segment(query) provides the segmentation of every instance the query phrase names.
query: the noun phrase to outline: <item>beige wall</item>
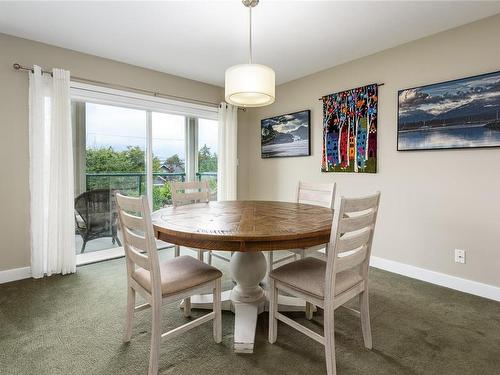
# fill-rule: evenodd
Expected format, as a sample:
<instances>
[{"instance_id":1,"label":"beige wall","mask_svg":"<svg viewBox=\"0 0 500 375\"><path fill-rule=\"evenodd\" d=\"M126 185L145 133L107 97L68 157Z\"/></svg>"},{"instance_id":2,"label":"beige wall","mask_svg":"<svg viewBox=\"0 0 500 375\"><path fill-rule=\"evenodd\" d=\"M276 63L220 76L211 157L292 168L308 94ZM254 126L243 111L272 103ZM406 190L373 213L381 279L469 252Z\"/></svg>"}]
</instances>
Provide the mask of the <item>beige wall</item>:
<instances>
[{"instance_id":1,"label":"beige wall","mask_svg":"<svg viewBox=\"0 0 500 375\"><path fill-rule=\"evenodd\" d=\"M451 79L500 70L500 15L410 43L279 86L276 93L277 101L272 106L250 110L240 117L239 134L240 163L239 198L294 200L297 181L337 182L340 195L351 196L382 190L380 213L372 255L500 287L500 148L487 149L396 152L397 90ZM322 121L321 103L316 99L325 94L376 82L385 82L379 91L378 152L378 174L320 173ZM260 159L260 119L303 109L312 109L312 157ZM454 264L453 253L455 248L467 249L467 264Z\"/></svg>"},{"instance_id":2,"label":"beige wall","mask_svg":"<svg viewBox=\"0 0 500 375\"><path fill-rule=\"evenodd\" d=\"M14 268L30 266L29 231L28 143L28 74L14 71L11 67L15 61L25 65L37 64L45 68L59 67L70 70L72 75L108 82L153 90L158 90L164 93L193 98L206 101L218 102L224 97L222 88L105 59L35 42L0 34L0 124L1 128L0 147L0 196L2 208L0 218L0 271Z\"/></svg>"}]
</instances>

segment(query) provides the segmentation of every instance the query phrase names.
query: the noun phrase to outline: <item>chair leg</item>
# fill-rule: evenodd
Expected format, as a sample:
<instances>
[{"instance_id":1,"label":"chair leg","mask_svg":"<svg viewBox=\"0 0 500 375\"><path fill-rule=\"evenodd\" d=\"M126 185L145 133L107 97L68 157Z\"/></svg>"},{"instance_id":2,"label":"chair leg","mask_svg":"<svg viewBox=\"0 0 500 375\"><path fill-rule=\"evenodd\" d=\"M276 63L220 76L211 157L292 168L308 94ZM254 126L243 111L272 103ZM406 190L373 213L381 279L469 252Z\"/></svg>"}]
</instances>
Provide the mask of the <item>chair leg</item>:
<instances>
[{"instance_id":1,"label":"chair leg","mask_svg":"<svg viewBox=\"0 0 500 375\"><path fill-rule=\"evenodd\" d=\"M203 262L204 260L204 252L201 250L197 250L198 258L197 256L198 260L199 260Z\"/></svg>"},{"instance_id":2,"label":"chair leg","mask_svg":"<svg viewBox=\"0 0 500 375\"><path fill-rule=\"evenodd\" d=\"M208 264L211 265L212 265L212 251L208 251Z\"/></svg>"},{"instance_id":3,"label":"chair leg","mask_svg":"<svg viewBox=\"0 0 500 375\"><path fill-rule=\"evenodd\" d=\"M306 302L305 312L305 316L307 320L311 320L313 318L314 308L312 303ZM299 250L298 255L299 259L304 259L306 255L305 249L300 249L300 252Z\"/></svg>"},{"instance_id":4,"label":"chair leg","mask_svg":"<svg viewBox=\"0 0 500 375\"><path fill-rule=\"evenodd\" d=\"M369 303L368 290L364 289L366 290L359 295L360 311L361 323L364 342L366 349L372 349L372 342L371 327L369 311Z\"/></svg>"},{"instance_id":5,"label":"chair leg","mask_svg":"<svg viewBox=\"0 0 500 375\"><path fill-rule=\"evenodd\" d=\"M268 258L267 256L268 266L268 272L271 272L273 269L274 257L274 253L273 251L269 251L268 253L267 251Z\"/></svg>"},{"instance_id":6,"label":"chair leg","mask_svg":"<svg viewBox=\"0 0 500 375\"><path fill-rule=\"evenodd\" d=\"M336 366L335 349L334 326L334 309L330 302L326 304L324 314L324 326L325 348L325 355L326 359L327 375L336 375Z\"/></svg>"},{"instance_id":7,"label":"chair leg","mask_svg":"<svg viewBox=\"0 0 500 375\"><path fill-rule=\"evenodd\" d=\"M213 331L214 341L219 344L222 340L222 332L221 309L221 280L220 278L215 281L215 286L213 290L213 310L215 313L215 318L213 322Z\"/></svg>"},{"instance_id":8,"label":"chair leg","mask_svg":"<svg viewBox=\"0 0 500 375\"><path fill-rule=\"evenodd\" d=\"M85 250L86 245L87 241L88 240L84 239L83 242L81 249L81 253L83 253Z\"/></svg>"},{"instance_id":9,"label":"chair leg","mask_svg":"<svg viewBox=\"0 0 500 375\"><path fill-rule=\"evenodd\" d=\"M158 367L161 332L160 307L160 302L153 300L152 313L152 323L151 340L150 357L148 375L157 375L158 371Z\"/></svg>"},{"instance_id":10,"label":"chair leg","mask_svg":"<svg viewBox=\"0 0 500 375\"><path fill-rule=\"evenodd\" d=\"M125 320L125 328L123 340L125 342L129 342L131 338L132 332L133 317L135 304L135 291L133 288L129 287L128 286L127 297L126 315Z\"/></svg>"},{"instance_id":11,"label":"chair leg","mask_svg":"<svg viewBox=\"0 0 500 375\"><path fill-rule=\"evenodd\" d=\"M183 301L184 316L186 317L190 317L191 315L191 302L190 298L185 298ZM174 257L179 257L180 255L180 247L179 245L175 245L174 252ZM201 250L197 250L198 258L199 260L203 261L203 253ZM201 260L200 257L200 253L201 255Z\"/></svg>"},{"instance_id":12,"label":"chair leg","mask_svg":"<svg viewBox=\"0 0 500 375\"><path fill-rule=\"evenodd\" d=\"M192 298L188 297L184 299L184 316L186 317L190 317L191 315L191 299Z\"/></svg>"},{"instance_id":13,"label":"chair leg","mask_svg":"<svg viewBox=\"0 0 500 375\"><path fill-rule=\"evenodd\" d=\"M278 308L278 291L275 286L275 281L272 279L270 279L270 284L269 289L270 293L269 304L269 342L272 344L276 342L277 338L277 328L278 320L276 319L276 315Z\"/></svg>"},{"instance_id":14,"label":"chair leg","mask_svg":"<svg viewBox=\"0 0 500 375\"><path fill-rule=\"evenodd\" d=\"M307 320L311 320L313 317L314 309L313 304L309 303L311 302L306 302L305 313L306 318Z\"/></svg>"},{"instance_id":15,"label":"chair leg","mask_svg":"<svg viewBox=\"0 0 500 375\"><path fill-rule=\"evenodd\" d=\"M266 279L266 283L269 289L270 283L269 273L273 270L273 251L269 251L268 250L266 259L267 261L267 268Z\"/></svg>"}]
</instances>

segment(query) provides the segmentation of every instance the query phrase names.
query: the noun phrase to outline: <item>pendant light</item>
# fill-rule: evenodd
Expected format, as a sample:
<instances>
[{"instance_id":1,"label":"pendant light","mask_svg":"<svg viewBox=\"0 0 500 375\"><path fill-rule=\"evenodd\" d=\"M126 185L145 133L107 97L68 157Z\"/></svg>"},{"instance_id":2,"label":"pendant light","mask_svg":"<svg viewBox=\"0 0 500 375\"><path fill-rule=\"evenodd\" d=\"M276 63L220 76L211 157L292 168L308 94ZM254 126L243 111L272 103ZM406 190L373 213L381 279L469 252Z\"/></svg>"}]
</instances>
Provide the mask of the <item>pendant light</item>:
<instances>
[{"instance_id":1,"label":"pendant light","mask_svg":"<svg viewBox=\"0 0 500 375\"><path fill-rule=\"evenodd\" d=\"M236 106L247 107L259 107L272 104L275 100L275 72L271 68L264 65L256 64L252 63L252 8L258 4L260 0L242 0L243 5L249 8L249 26L249 63L236 65L232 66L225 71L225 101Z\"/></svg>"}]
</instances>

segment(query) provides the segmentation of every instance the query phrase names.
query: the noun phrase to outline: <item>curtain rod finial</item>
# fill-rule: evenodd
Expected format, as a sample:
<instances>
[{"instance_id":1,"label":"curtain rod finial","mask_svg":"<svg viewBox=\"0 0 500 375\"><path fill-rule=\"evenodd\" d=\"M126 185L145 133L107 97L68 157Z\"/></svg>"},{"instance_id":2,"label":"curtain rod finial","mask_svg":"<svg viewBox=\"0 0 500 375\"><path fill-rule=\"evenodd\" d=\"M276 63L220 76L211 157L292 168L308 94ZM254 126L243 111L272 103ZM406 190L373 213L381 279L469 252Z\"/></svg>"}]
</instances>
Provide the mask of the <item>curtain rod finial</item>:
<instances>
[{"instance_id":1,"label":"curtain rod finial","mask_svg":"<svg viewBox=\"0 0 500 375\"><path fill-rule=\"evenodd\" d=\"M15 63L14 62L13 67L15 70L19 70L21 69L21 65L19 63Z\"/></svg>"}]
</instances>

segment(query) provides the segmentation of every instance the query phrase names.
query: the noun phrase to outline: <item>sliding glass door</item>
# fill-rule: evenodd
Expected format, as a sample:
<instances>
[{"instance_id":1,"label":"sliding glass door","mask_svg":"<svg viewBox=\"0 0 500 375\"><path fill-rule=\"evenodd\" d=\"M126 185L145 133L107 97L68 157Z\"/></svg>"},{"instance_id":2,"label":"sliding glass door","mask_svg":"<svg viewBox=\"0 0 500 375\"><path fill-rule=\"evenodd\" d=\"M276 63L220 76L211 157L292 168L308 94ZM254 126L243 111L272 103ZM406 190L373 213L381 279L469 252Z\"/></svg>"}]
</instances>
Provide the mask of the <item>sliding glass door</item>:
<instances>
[{"instance_id":1,"label":"sliding glass door","mask_svg":"<svg viewBox=\"0 0 500 375\"><path fill-rule=\"evenodd\" d=\"M152 195L153 211L165 206L171 204L171 198L170 182L175 181L186 181L186 117L184 116L153 112L152 115L152 172L153 184Z\"/></svg>"},{"instance_id":2,"label":"sliding glass door","mask_svg":"<svg viewBox=\"0 0 500 375\"><path fill-rule=\"evenodd\" d=\"M209 180L212 191L212 199L216 199L217 175L217 121L193 116L168 113L151 109L131 108L124 106L101 104L90 101L75 100L72 104L73 112L75 184L75 237L77 252L85 254L121 247L121 235L117 221L114 195L118 191L135 196L146 195L153 211L171 204L171 195L170 182L177 181Z\"/></svg>"},{"instance_id":3,"label":"sliding glass door","mask_svg":"<svg viewBox=\"0 0 500 375\"><path fill-rule=\"evenodd\" d=\"M115 192L120 191L130 195L139 196L147 190L146 168L146 111L92 103L74 102L73 107L74 140L75 180L75 237L77 253L92 252L120 246L117 218L114 201Z\"/></svg>"},{"instance_id":4,"label":"sliding glass door","mask_svg":"<svg viewBox=\"0 0 500 375\"><path fill-rule=\"evenodd\" d=\"M212 192L211 196L212 200L217 200L217 175L218 153L218 122L214 120L202 119L198 119L198 128L197 147L198 151L197 162L197 178L200 180L208 180Z\"/></svg>"}]
</instances>

